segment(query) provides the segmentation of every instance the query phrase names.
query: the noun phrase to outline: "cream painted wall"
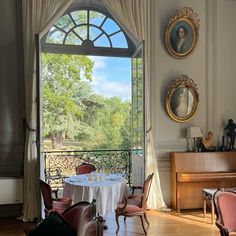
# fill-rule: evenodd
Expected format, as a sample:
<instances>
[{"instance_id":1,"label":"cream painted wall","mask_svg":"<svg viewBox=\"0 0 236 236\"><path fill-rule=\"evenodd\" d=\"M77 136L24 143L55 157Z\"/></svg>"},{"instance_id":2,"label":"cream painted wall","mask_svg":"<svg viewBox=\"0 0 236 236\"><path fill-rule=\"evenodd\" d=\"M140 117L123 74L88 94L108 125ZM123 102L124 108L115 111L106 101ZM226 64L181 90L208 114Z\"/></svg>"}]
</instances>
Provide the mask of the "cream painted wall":
<instances>
[{"instance_id":1,"label":"cream painted wall","mask_svg":"<svg viewBox=\"0 0 236 236\"><path fill-rule=\"evenodd\" d=\"M235 60L236 54L236 32L235 28L236 20L236 1L228 0L218 0L217 15L217 46L216 73L217 83L216 87L217 95L216 93L217 105L217 127L219 131L219 136L223 135L223 131L222 127L225 127L230 117L236 122L236 110L235 108L236 104L235 100L236 90L236 64Z\"/></svg>"},{"instance_id":2,"label":"cream painted wall","mask_svg":"<svg viewBox=\"0 0 236 236\"><path fill-rule=\"evenodd\" d=\"M235 44L236 38L235 24L236 20L236 1L230 0L172 0L154 0L155 13L152 18L154 22L153 27L155 38L153 45L155 56L155 71L152 80L153 106L153 112L152 116L153 124L154 142L158 160L158 165L161 184L165 201L169 206L170 202L170 168L169 153L172 151L186 151L186 128L190 126L200 126L205 135L210 129L214 132L216 140L221 142L221 137L223 130L229 117L236 120L236 109L234 109L234 97L236 85L234 58L236 54ZM175 14L175 10L189 5L198 15L200 20L199 38L195 49L192 54L183 59L176 59L169 55L165 48L164 41L164 33L169 17ZM170 119L165 110L165 96L170 82L181 74L185 74L195 81L197 85L200 98L200 103L198 111L192 120L186 123L178 123Z\"/></svg>"}]
</instances>

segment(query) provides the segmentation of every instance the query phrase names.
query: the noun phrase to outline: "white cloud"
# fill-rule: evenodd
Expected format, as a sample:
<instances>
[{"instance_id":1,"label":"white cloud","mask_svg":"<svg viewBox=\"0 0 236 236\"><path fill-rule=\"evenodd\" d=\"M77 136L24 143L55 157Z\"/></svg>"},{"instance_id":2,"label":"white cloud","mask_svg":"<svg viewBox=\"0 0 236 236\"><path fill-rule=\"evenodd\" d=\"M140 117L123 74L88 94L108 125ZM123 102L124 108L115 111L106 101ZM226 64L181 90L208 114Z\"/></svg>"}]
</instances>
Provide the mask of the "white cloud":
<instances>
[{"instance_id":1,"label":"white cloud","mask_svg":"<svg viewBox=\"0 0 236 236\"><path fill-rule=\"evenodd\" d=\"M112 70L112 68L107 68L106 61L110 59L109 58L99 57L89 57L94 61L94 65L92 79L92 85L95 92L102 95L109 97L117 96L121 98L123 100L131 100L130 96L131 92L130 84L128 81L127 83L118 81L113 78L108 78L108 73L105 73L109 70Z\"/></svg>"},{"instance_id":2,"label":"white cloud","mask_svg":"<svg viewBox=\"0 0 236 236\"><path fill-rule=\"evenodd\" d=\"M103 69L106 67L106 62L107 58L103 57L93 56L88 56L94 63L94 71L98 70Z\"/></svg>"}]
</instances>

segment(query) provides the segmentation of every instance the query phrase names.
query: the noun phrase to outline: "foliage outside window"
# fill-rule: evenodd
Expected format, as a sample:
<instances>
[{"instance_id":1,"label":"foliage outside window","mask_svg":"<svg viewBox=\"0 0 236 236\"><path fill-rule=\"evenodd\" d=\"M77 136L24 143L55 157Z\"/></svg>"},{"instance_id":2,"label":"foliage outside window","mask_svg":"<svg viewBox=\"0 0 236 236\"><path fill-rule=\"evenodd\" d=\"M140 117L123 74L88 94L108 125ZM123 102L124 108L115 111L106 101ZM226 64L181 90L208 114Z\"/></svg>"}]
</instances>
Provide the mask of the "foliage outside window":
<instances>
[{"instance_id":1,"label":"foliage outside window","mask_svg":"<svg viewBox=\"0 0 236 236\"><path fill-rule=\"evenodd\" d=\"M49 139L51 142L48 147L49 149L52 143L52 149L62 149L67 139L68 145L72 147L76 146L77 150L106 149L130 149L130 101L123 101L118 97L109 98L96 94L92 91L91 84L92 77L93 63L90 58L85 56L72 55L42 54L42 80L43 84L42 91L43 134L44 138Z\"/></svg>"}]
</instances>

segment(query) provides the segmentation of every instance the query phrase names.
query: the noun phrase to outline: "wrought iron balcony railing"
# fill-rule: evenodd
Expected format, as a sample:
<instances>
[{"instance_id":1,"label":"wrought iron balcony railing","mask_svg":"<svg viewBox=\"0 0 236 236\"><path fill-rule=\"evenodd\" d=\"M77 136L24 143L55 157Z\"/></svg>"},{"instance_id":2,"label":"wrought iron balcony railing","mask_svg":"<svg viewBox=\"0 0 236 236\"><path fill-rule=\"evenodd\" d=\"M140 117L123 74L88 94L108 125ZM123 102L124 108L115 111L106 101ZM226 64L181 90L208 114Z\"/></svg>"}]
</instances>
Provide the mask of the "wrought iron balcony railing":
<instances>
[{"instance_id":1,"label":"wrought iron balcony railing","mask_svg":"<svg viewBox=\"0 0 236 236\"><path fill-rule=\"evenodd\" d=\"M65 178L75 174L75 167L79 165L84 162L93 164L98 171L113 173L124 173L127 179L127 182L130 186L131 173L131 169L130 150L100 150L78 151L73 151L53 151L43 152L44 157L45 173L45 179L47 183L51 185L52 189L61 189L63 186Z\"/></svg>"}]
</instances>

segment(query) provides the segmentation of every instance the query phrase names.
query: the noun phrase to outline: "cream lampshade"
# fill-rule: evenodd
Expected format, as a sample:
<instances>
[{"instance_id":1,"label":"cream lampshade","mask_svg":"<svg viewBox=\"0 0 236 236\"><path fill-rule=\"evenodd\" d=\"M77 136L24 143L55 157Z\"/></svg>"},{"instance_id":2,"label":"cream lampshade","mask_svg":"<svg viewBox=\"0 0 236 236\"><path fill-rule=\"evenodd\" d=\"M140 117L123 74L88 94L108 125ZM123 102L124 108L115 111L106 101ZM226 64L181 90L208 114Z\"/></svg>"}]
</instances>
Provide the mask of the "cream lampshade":
<instances>
[{"instance_id":1,"label":"cream lampshade","mask_svg":"<svg viewBox=\"0 0 236 236\"><path fill-rule=\"evenodd\" d=\"M191 151L197 152L197 148L196 141L197 138L203 137L203 135L201 131L200 127L188 127L187 129L187 133L186 137L188 141L188 139L193 139L193 150ZM189 145L187 145L188 147L187 146L188 151L190 151L189 149Z\"/></svg>"}]
</instances>

